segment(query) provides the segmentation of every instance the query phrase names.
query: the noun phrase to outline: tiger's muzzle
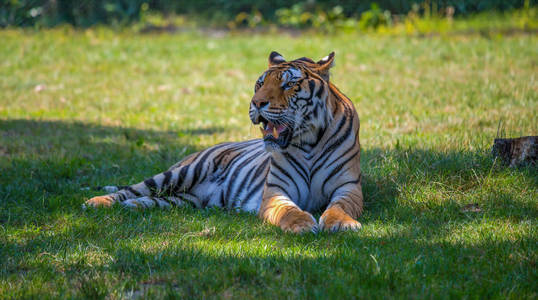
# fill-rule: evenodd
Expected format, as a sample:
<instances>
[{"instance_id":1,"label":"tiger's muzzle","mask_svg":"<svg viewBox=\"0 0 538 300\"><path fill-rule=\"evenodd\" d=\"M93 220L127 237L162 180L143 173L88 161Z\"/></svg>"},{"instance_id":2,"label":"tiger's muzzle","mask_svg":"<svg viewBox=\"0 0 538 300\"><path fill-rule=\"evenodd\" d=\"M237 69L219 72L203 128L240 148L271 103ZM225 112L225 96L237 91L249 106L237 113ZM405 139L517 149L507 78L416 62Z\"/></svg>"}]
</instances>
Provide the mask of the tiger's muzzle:
<instances>
[{"instance_id":1,"label":"tiger's muzzle","mask_svg":"<svg viewBox=\"0 0 538 300\"><path fill-rule=\"evenodd\" d=\"M260 130L263 136L264 143L268 146L277 146L281 148L286 148L289 144L291 140L293 131L288 125L278 121L279 120L272 120L271 118L267 118L262 115L261 111L257 105L253 105L254 107L253 111L251 111L250 115L252 123L256 125L261 123Z\"/></svg>"}]
</instances>

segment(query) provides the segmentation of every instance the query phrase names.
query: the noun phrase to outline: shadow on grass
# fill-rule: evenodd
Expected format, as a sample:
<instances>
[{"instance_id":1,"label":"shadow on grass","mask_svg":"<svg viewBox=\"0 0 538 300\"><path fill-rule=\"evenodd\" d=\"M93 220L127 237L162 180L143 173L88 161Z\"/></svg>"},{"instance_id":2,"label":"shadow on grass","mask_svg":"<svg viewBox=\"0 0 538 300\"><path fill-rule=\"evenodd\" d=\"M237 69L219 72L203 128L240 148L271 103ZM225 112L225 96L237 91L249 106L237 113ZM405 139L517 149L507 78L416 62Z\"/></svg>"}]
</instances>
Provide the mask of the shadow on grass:
<instances>
[{"instance_id":1,"label":"shadow on grass","mask_svg":"<svg viewBox=\"0 0 538 300\"><path fill-rule=\"evenodd\" d=\"M488 151L439 151L420 149L393 149L389 150L376 148L363 150L361 161L361 168L365 176L363 183L363 192L365 197L366 209L374 214L387 209L401 211L403 215L408 215L413 211L420 213L424 211L435 211L439 213L432 216L432 223L442 222L447 209L456 212L464 210L463 205L479 204L485 208L496 212L497 217L509 216L513 213L519 216L538 216L538 208L533 203L519 200L522 193L513 193L506 191L510 189L529 193L538 186L538 174L537 169L533 167L509 168L494 160ZM407 198L407 202L400 202L401 198Z\"/></svg>"},{"instance_id":2,"label":"shadow on grass","mask_svg":"<svg viewBox=\"0 0 538 300\"><path fill-rule=\"evenodd\" d=\"M0 120L0 195L0 206L12 208L20 207L50 210L58 209L62 210L74 204L72 195L78 195L81 202L81 188L108 185L121 185L128 184L164 170L192 152L200 150L198 146L192 144L188 135L193 134L192 130L175 132L171 131L159 131L130 128L103 126L78 122L21 120ZM194 131L195 135L210 134L226 130L222 128L205 128ZM5 219L5 214L0 213L0 220Z\"/></svg>"},{"instance_id":3,"label":"shadow on grass","mask_svg":"<svg viewBox=\"0 0 538 300\"><path fill-rule=\"evenodd\" d=\"M134 183L164 170L185 156L201 149L184 136L218 133L225 128L211 128L189 129L178 132L102 126L77 122L21 120L0 120L0 166L3 170L0 174L0 201L11 209L43 209L48 213L69 208L78 210L81 199L90 192L81 192L81 188L108 185L124 185ZM505 192L490 181L500 174L504 176L510 172L524 175L502 184L513 184L538 186L538 172L531 168L508 169L493 161L489 153L464 151L439 151L423 149L373 149L365 148L362 155L362 169L364 174L363 189L366 205L366 216L374 217L385 211L391 216L408 217L420 211L433 210L442 215L444 210L461 211L461 195L468 193L477 193L477 201L497 204L496 210L506 209L509 213L516 211L519 216L538 215L536 207L530 203L517 201L513 194ZM415 203L403 203L398 200L414 191ZM439 193L447 196L443 201L425 201ZM438 222L444 218L433 215L431 222ZM0 223L5 221L6 215L0 212Z\"/></svg>"},{"instance_id":4,"label":"shadow on grass","mask_svg":"<svg viewBox=\"0 0 538 300\"><path fill-rule=\"evenodd\" d=\"M226 225L212 218L206 223L189 224L187 220L208 213L188 208L177 209L188 218L177 222L162 212L133 213L123 210L96 211L85 214L83 221L72 224L66 230L53 235L42 234L25 242L7 241L0 249L9 259L0 264L0 277L19 276L45 276L60 274L63 292L85 297L115 293L151 295L153 293L178 295L183 297L224 296L231 292L236 296L242 293L253 296L272 295L297 298L387 296L395 293L408 295L453 296L473 295L490 296L511 293L531 292L535 263L532 253L537 238L528 235L514 241L506 239L485 239L474 243L444 241L410 236L412 226L388 235L354 237L352 233L336 235L321 234L316 237L287 235L267 227L256 227L252 232L236 232L237 226L223 226L208 234L198 230L214 224ZM236 220L233 216L219 212L212 212L227 223ZM252 218L239 214L248 220L241 225L252 225ZM265 250L260 245L269 246Z\"/></svg>"},{"instance_id":5,"label":"shadow on grass","mask_svg":"<svg viewBox=\"0 0 538 300\"><path fill-rule=\"evenodd\" d=\"M506 221L515 222L534 220L538 217L536 205L511 192L519 185L536 185L538 176L533 169L507 169L493 162L488 153L461 151L439 151L420 149L364 149L362 159L366 210L361 222L366 226L361 233L327 234L297 236L282 233L275 227L263 224L252 214L183 208L166 211L153 210L135 212L119 209L82 212L79 204L92 193L81 191L81 187L132 183L166 169L184 156L200 149L176 133L56 121L0 120L0 225L8 235L0 235L0 257L8 258L0 262L0 278L19 276L48 276L69 293L84 297L103 296L124 285L120 292L150 292L154 289L183 296L240 294L258 295L267 292L285 297L320 298L328 295L367 296L397 292L412 295L454 293L455 297L472 291L485 297L509 291L530 291L536 260L532 254L536 245L536 237L525 235L512 241L504 238L487 237L473 242L447 242L455 228ZM467 202L480 204L481 212L471 213L462 210ZM211 128L187 132L191 134L211 134L225 129ZM327 285L327 274L331 274L331 282ZM484 281L486 277L496 285Z\"/></svg>"}]
</instances>

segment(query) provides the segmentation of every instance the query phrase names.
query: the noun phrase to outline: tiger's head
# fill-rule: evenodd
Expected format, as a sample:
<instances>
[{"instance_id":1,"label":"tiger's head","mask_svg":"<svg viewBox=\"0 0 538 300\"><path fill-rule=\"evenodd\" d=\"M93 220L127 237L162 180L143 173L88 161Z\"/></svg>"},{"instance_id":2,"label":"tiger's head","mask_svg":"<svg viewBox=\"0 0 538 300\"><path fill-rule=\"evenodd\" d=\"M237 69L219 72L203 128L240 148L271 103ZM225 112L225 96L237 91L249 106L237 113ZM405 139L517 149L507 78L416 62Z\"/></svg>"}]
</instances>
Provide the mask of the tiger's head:
<instances>
[{"instance_id":1,"label":"tiger's head","mask_svg":"<svg viewBox=\"0 0 538 300\"><path fill-rule=\"evenodd\" d=\"M325 57L317 62L305 57L288 62L278 52L272 52L269 57L269 68L260 76L255 85L255 93L250 104L249 115L253 124L261 124L261 130L266 149L270 151L287 148L291 144L302 145L315 143L320 137L331 118L328 99L329 85L329 69L334 65L334 52Z\"/></svg>"}]
</instances>

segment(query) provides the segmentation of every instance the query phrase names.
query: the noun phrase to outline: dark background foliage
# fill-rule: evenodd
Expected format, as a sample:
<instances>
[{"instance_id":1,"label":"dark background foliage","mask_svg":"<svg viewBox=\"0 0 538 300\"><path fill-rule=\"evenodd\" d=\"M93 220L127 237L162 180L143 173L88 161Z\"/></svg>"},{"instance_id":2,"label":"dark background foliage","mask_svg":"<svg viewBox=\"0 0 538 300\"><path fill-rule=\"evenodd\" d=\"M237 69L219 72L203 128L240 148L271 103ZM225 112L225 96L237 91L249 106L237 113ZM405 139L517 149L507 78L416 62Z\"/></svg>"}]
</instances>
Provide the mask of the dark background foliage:
<instances>
[{"instance_id":1,"label":"dark background foliage","mask_svg":"<svg viewBox=\"0 0 538 300\"><path fill-rule=\"evenodd\" d=\"M393 14L407 14L414 6L422 8L426 6L442 11L449 6L454 7L456 15L465 15L488 10L503 11L523 7L526 1L532 6L536 5L536 0L417 0L413 1L395 0L360 1L348 0L341 1L331 0L306 1L298 0L237 0L233 1L223 0L178 1L162 0L85 0L78 1L68 0L0 0L0 26L53 26L65 23L80 27L86 27L98 24L123 24L138 20L142 11L149 10L167 14L173 13L180 14L186 14L209 20L217 18L221 20L232 19L241 12L259 12L265 19L270 21L275 20L275 12L280 8L290 7L299 3L311 8L329 10L336 6L340 6L345 16L357 16L371 8L374 3Z\"/></svg>"}]
</instances>

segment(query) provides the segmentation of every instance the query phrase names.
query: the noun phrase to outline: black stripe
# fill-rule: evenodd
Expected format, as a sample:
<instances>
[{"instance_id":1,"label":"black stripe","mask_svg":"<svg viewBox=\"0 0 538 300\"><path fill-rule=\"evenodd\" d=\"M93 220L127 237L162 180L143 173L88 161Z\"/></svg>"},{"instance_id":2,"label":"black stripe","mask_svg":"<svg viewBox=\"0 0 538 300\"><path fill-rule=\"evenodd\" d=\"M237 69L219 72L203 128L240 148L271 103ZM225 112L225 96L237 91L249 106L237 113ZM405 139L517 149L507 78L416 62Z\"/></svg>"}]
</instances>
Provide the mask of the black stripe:
<instances>
[{"instance_id":1,"label":"black stripe","mask_svg":"<svg viewBox=\"0 0 538 300\"><path fill-rule=\"evenodd\" d=\"M142 195L141 193L135 190L130 186L129 186L124 189L130 192L136 196L137 196L137 197Z\"/></svg>"},{"instance_id":2,"label":"black stripe","mask_svg":"<svg viewBox=\"0 0 538 300\"><path fill-rule=\"evenodd\" d=\"M161 185L161 194L168 193L171 187L170 182L170 180L172 176L172 170L171 172L170 170L163 173L164 177L164 178Z\"/></svg>"},{"instance_id":3,"label":"black stripe","mask_svg":"<svg viewBox=\"0 0 538 300\"><path fill-rule=\"evenodd\" d=\"M271 183L267 183L267 187L271 187L278 188L285 194L287 195L285 196L288 196L285 189L281 186L277 184Z\"/></svg>"},{"instance_id":4,"label":"black stripe","mask_svg":"<svg viewBox=\"0 0 538 300\"><path fill-rule=\"evenodd\" d=\"M232 148L224 150L222 152L216 155L213 161L214 165L213 170L213 172L216 172L217 169L220 165L222 161L226 156L226 155L235 150Z\"/></svg>"},{"instance_id":5,"label":"black stripe","mask_svg":"<svg viewBox=\"0 0 538 300\"><path fill-rule=\"evenodd\" d=\"M157 190L157 185L154 179L153 178L149 178L145 180L144 179L144 183L148 188L152 194L156 192Z\"/></svg>"},{"instance_id":6,"label":"black stripe","mask_svg":"<svg viewBox=\"0 0 538 300\"><path fill-rule=\"evenodd\" d=\"M320 85L318 90L315 95L317 98L321 98L322 94L324 91L324 85L322 85L324 84Z\"/></svg>"},{"instance_id":7,"label":"black stripe","mask_svg":"<svg viewBox=\"0 0 538 300\"><path fill-rule=\"evenodd\" d=\"M329 91L337 100L341 100L340 99L338 96L333 90L334 84L333 86L330 82L329 84ZM336 115L337 110L338 106L339 105L334 105L333 108L332 112L333 116ZM341 103L341 101L340 101L337 103Z\"/></svg>"},{"instance_id":8,"label":"black stripe","mask_svg":"<svg viewBox=\"0 0 538 300\"><path fill-rule=\"evenodd\" d=\"M223 173L221 174L226 174L226 173L230 167L231 168L237 159L243 157L244 152L237 152L237 154L229 160L228 164L227 164L221 172Z\"/></svg>"},{"instance_id":9,"label":"black stripe","mask_svg":"<svg viewBox=\"0 0 538 300\"><path fill-rule=\"evenodd\" d=\"M347 121L347 118L343 117L338 124L337 129L333 132L337 133L334 136L329 139L329 141L336 137L338 137L338 132L340 132L345 125ZM310 156L311 157L306 159L310 159L316 155L316 153L312 153ZM319 157L318 156L318 161L322 156L323 158L323 155ZM315 165L315 162L314 163Z\"/></svg>"},{"instance_id":10,"label":"black stripe","mask_svg":"<svg viewBox=\"0 0 538 300\"><path fill-rule=\"evenodd\" d=\"M335 192L340 188L345 185L348 184L356 184L360 182L362 177L362 174L360 174L357 180L352 180L345 182L341 184L337 187L334 189L329 198L329 201L331 201Z\"/></svg>"},{"instance_id":11,"label":"black stripe","mask_svg":"<svg viewBox=\"0 0 538 300\"><path fill-rule=\"evenodd\" d=\"M286 152L284 152L284 156L290 161L292 162L292 165L297 172L302 178L307 185L310 186L310 178L308 178L308 176L307 172L295 158L288 153Z\"/></svg>"},{"instance_id":12,"label":"black stripe","mask_svg":"<svg viewBox=\"0 0 538 300\"><path fill-rule=\"evenodd\" d=\"M330 88L332 93L334 94L337 99L342 100L334 91L336 91L341 95L347 100L351 102L347 96L342 92L334 85L330 83L329 84L329 88Z\"/></svg>"},{"instance_id":13,"label":"black stripe","mask_svg":"<svg viewBox=\"0 0 538 300\"><path fill-rule=\"evenodd\" d=\"M312 148L316 147L321 141L326 129L324 127L320 127L322 128L319 128L317 134L317 138L315 139L313 143L305 143L305 145L307 145ZM305 157L305 159L310 160L315 156L310 156L312 157Z\"/></svg>"},{"instance_id":14,"label":"black stripe","mask_svg":"<svg viewBox=\"0 0 538 300\"><path fill-rule=\"evenodd\" d=\"M202 202L201 204L203 209L204 208L207 207L208 204L211 199L209 198L211 197L206 197L203 199L197 198L203 201Z\"/></svg>"},{"instance_id":15,"label":"black stripe","mask_svg":"<svg viewBox=\"0 0 538 300\"><path fill-rule=\"evenodd\" d=\"M225 191L221 190L220 197L220 204L222 208L225 208L226 206L224 198L224 192Z\"/></svg>"},{"instance_id":16,"label":"black stripe","mask_svg":"<svg viewBox=\"0 0 538 300\"><path fill-rule=\"evenodd\" d=\"M347 127L345 132L341 135L340 136L336 135L337 138L336 141L327 147L322 154L313 164L314 166L323 158L324 158L322 163L317 166L312 173L313 174L317 172L326 162L330 156L337 148L339 146L347 139L351 132L352 126L352 124L348 124L350 125ZM337 131L338 132L342 129L339 127ZM343 118L343 120L347 120L347 118Z\"/></svg>"},{"instance_id":17,"label":"black stripe","mask_svg":"<svg viewBox=\"0 0 538 300\"><path fill-rule=\"evenodd\" d=\"M302 145L292 144L290 145L300 150L301 151L306 153L307 152L309 151L304 148L300 146ZM314 156L310 157L305 156L305 159L309 160L313 158L313 157Z\"/></svg>"},{"instance_id":18,"label":"black stripe","mask_svg":"<svg viewBox=\"0 0 538 300\"><path fill-rule=\"evenodd\" d=\"M236 158L240 156L246 152L244 149L245 148L250 147L252 142L259 142L259 140L252 140L250 141L239 143L237 147L232 148L234 151L239 151L238 153L237 155L236 155L232 158L230 160L223 170L222 171L223 174L225 174L229 167L232 166ZM244 151L240 151L238 150L242 150Z\"/></svg>"},{"instance_id":19,"label":"black stripe","mask_svg":"<svg viewBox=\"0 0 538 300\"><path fill-rule=\"evenodd\" d=\"M169 183L172 176L172 172L171 171L167 171L163 173L164 177L163 181L161 185L161 188L164 189Z\"/></svg>"},{"instance_id":20,"label":"black stripe","mask_svg":"<svg viewBox=\"0 0 538 300\"><path fill-rule=\"evenodd\" d=\"M200 180L198 180L202 171L203 166L204 167L206 159L215 151L218 149L210 148L206 151L206 152L196 163L193 176L193 184L195 180L196 181L200 182Z\"/></svg>"},{"instance_id":21,"label":"black stripe","mask_svg":"<svg viewBox=\"0 0 538 300\"><path fill-rule=\"evenodd\" d=\"M300 190L297 183L296 182L290 174L280 166L273 160L272 161L272 166L276 167L279 171L285 175L292 181L295 186L298 193L299 194L300 194Z\"/></svg>"},{"instance_id":22,"label":"black stripe","mask_svg":"<svg viewBox=\"0 0 538 300\"><path fill-rule=\"evenodd\" d=\"M203 167L205 162L210 155L216 151L226 146L231 145L228 143L224 143L226 144L220 144L207 149L203 155L197 162L196 166L195 166L193 182L199 178ZM195 162L194 160L193 163Z\"/></svg>"},{"instance_id":23,"label":"black stripe","mask_svg":"<svg viewBox=\"0 0 538 300\"><path fill-rule=\"evenodd\" d=\"M241 207L243 207L243 205L248 204L248 202L251 198L260 188L264 186L266 180L264 179L266 178L262 178L256 186L252 189L249 192L241 203ZM244 202L247 201L246 203Z\"/></svg>"},{"instance_id":24,"label":"black stripe","mask_svg":"<svg viewBox=\"0 0 538 300\"><path fill-rule=\"evenodd\" d=\"M198 152L191 161L191 163L195 162L200 156L204 154L205 150Z\"/></svg>"},{"instance_id":25,"label":"black stripe","mask_svg":"<svg viewBox=\"0 0 538 300\"><path fill-rule=\"evenodd\" d=\"M332 172L328 175L323 184L321 190L323 191L327 182L342 169L343 165L344 166L355 157L360 150L357 151L342 163L340 164L332 170Z\"/></svg>"},{"instance_id":26,"label":"black stripe","mask_svg":"<svg viewBox=\"0 0 538 300\"><path fill-rule=\"evenodd\" d=\"M248 182L252 183L252 180L249 180L252 173L255 169L254 168L250 168L250 169L245 176L242 177L242 180L238 186L239 190L243 190L247 189L247 191L249 187ZM234 196L236 193L236 191L234 191L233 194ZM245 184L247 184L247 186L245 189ZM236 185L235 183L234 186ZM228 193L230 193L229 191Z\"/></svg>"},{"instance_id":27,"label":"black stripe","mask_svg":"<svg viewBox=\"0 0 538 300\"><path fill-rule=\"evenodd\" d=\"M269 162L269 158L266 158L263 163L259 165L254 174L252 178L252 180L248 181L251 183L245 188L250 191L248 193L244 198L241 203L241 207L244 203L244 201L248 201L253 194L258 190L260 185L263 186L266 180L266 176L263 176L259 183L252 189L251 188L252 183L260 176L267 166ZM245 176L245 181L247 181L249 175L247 174L246 178Z\"/></svg>"},{"instance_id":28,"label":"black stripe","mask_svg":"<svg viewBox=\"0 0 538 300\"><path fill-rule=\"evenodd\" d=\"M120 198L119 201L122 202L126 200L126 196L122 193L118 193L115 195Z\"/></svg>"},{"instance_id":29,"label":"black stripe","mask_svg":"<svg viewBox=\"0 0 538 300\"><path fill-rule=\"evenodd\" d=\"M272 176L276 177L279 180L285 184L288 184L288 182L284 179L279 176L271 171L269 174Z\"/></svg>"},{"instance_id":30,"label":"black stripe","mask_svg":"<svg viewBox=\"0 0 538 300\"><path fill-rule=\"evenodd\" d=\"M195 207L199 207L196 205L198 204L194 202L189 198L192 198L200 200L197 196L188 192L185 192L182 194L187 195L191 197L185 197L181 199L189 203ZM199 203L202 205L203 205L203 203ZM201 206L202 208L204 207L202 206Z\"/></svg>"},{"instance_id":31,"label":"black stripe","mask_svg":"<svg viewBox=\"0 0 538 300\"><path fill-rule=\"evenodd\" d=\"M326 129L325 127L321 127L323 128L319 128L316 141L314 145L314 146L318 144L322 139L325 133Z\"/></svg>"},{"instance_id":32,"label":"black stripe","mask_svg":"<svg viewBox=\"0 0 538 300\"><path fill-rule=\"evenodd\" d=\"M228 198L232 198L231 192L233 188L235 185L235 179L239 171L240 173L244 167L259 156L261 154L264 152L264 149L253 154L238 165L232 173L229 178L228 187L226 193L226 197Z\"/></svg>"},{"instance_id":33,"label":"black stripe","mask_svg":"<svg viewBox=\"0 0 538 300\"><path fill-rule=\"evenodd\" d=\"M313 93L314 93L316 82L314 80L310 80L308 81L310 92L310 97L307 98L312 98Z\"/></svg>"},{"instance_id":34,"label":"black stripe","mask_svg":"<svg viewBox=\"0 0 538 300\"><path fill-rule=\"evenodd\" d=\"M314 106L314 108L312 112L313 117L316 119L318 118L319 112L319 105L320 107L319 103L316 103Z\"/></svg>"},{"instance_id":35,"label":"black stripe","mask_svg":"<svg viewBox=\"0 0 538 300\"><path fill-rule=\"evenodd\" d=\"M175 202L170 200L166 198L161 198L159 199L163 200L168 203L172 206L175 206L173 207L177 206L177 202L176 204Z\"/></svg>"},{"instance_id":36,"label":"black stripe","mask_svg":"<svg viewBox=\"0 0 538 300\"><path fill-rule=\"evenodd\" d=\"M295 60L296 61L305 61L311 63L316 63L311 59L306 57L302 57Z\"/></svg>"},{"instance_id":37,"label":"black stripe","mask_svg":"<svg viewBox=\"0 0 538 300\"><path fill-rule=\"evenodd\" d=\"M342 152L344 153L348 153L354 149L355 148L358 148L358 150L352 155L355 156L360 152L360 145L357 147L357 144L356 144L358 137L356 134L354 143L348 148L344 151ZM329 163L324 166L324 168L328 168L336 162L341 158L345 157L346 156L342 156L338 157Z\"/></svg>"},{"instance_id":38,"label":"black stripe","mask_svg":"<svg viewBox=\"0 0 538 300\"><path fill-rule=\"evenodd\" d=\"M161 207L160 204L156 198L152 197L149 198L154 202L156 207Z\"/></svg>"},{"instance_id":39,"label":"black stripe","mask_svg":"<svg viewBox=\"0 0 538 300\"><path fill-rule=\"evenodd\" d=\"M186 165L182 167L181 168L178 173L178 177L174 187L172 191L173 194L177 196L182 189L184 193L186 190L190 190L190 186L189 189L186 189L183 185L187 175L190 165Z\"/></svg>"},{"instance_id":40,"label":"black stripe","mask_svg":"<svg viewBox=\"0 0 538 300\"><path fill-rule=\"evenodd\" d=\"M256 178L261 175L261 174L265 169L270 160L270 158L266 158L264 162L259 166L254 175L255 179Z\"/></svg>"}]
</instances>

